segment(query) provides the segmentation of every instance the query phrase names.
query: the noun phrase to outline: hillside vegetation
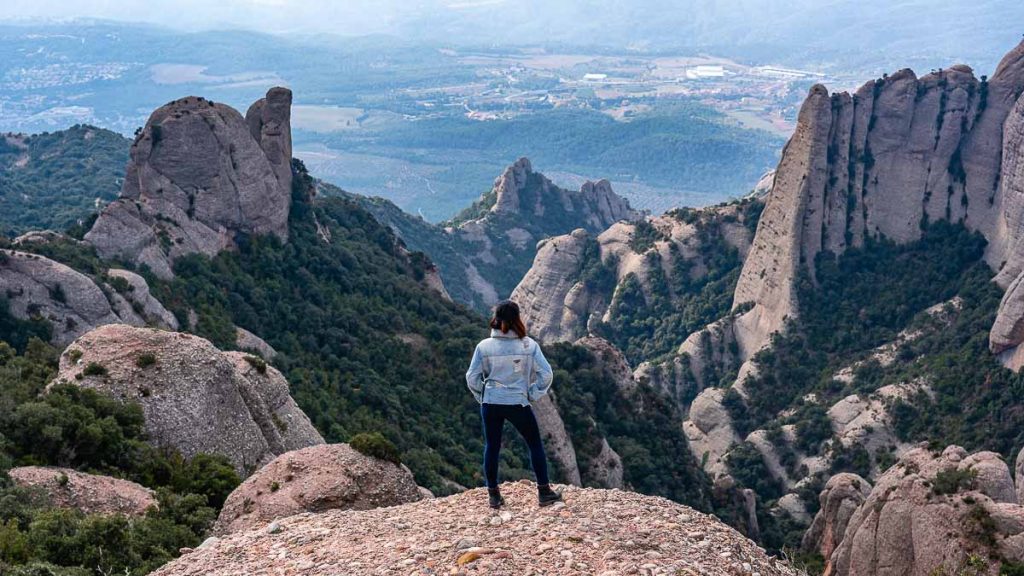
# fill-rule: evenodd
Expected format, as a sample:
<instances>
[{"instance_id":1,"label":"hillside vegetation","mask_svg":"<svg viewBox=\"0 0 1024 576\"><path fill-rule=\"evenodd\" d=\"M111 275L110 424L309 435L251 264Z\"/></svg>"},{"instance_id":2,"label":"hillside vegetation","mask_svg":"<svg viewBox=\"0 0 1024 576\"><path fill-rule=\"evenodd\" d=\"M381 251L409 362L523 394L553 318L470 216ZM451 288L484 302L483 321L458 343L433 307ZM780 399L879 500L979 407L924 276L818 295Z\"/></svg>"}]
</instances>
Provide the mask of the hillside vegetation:
<instances>
[{"instance_id":1,"label":"hillside vegetation","mask_svg":"<svg viewBox=\"0 0 1024 576\"><path fill-rule=\"evenodd\" d=\"M130 141L111 131L84 125L77 125L65 130L20 137L0 137L0 231L9 237L30 230L46 229L63 230L88 218L99 205L115 199L121 189Z\"/></svg>"}]
</instances>

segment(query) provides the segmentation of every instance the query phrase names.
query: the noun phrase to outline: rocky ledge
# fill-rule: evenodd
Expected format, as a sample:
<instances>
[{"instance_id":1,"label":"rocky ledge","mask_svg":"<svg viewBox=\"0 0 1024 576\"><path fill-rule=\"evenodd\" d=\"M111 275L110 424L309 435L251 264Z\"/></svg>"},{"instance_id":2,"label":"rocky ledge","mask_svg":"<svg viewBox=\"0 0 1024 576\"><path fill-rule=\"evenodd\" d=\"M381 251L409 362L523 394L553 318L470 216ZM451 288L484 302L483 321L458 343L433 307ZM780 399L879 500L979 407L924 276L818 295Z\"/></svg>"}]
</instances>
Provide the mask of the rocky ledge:
<instances>
[{"instance_id":1,"label":"rocky ledge","mask_svg":"<svg viewBox=\"0 0 1024 576\"><path fill-rule=\"evenodd\" d=\"M152 508L158 507L158 502L153 491L131 481L105 476L84 473L66 468L54 468L34 466L11 468L8 473L11 480L15 485L38 490L43 493L50 504L56 507L74 509L86 514L116 514L132 516L143 516Z\"/></svg>"},{"instance_id":2,"label":"rocky ledge","mask_svg":"<svg viewBox=\"0 0 1024 576\"><path fill-rule=\"evenodd\" d=\"M538 509L534 484L523 481L502 486L508 506L493 515L486 507L486 490L474 489L450 497L424 500L403 506L362 511L332 511L320 514L299 514L256 530L234 534L190 553L155 572L154 576L272 574L283 575L370 574L461 574L518 575L618 574L751 575L795 575L800 573L764 551L716 518L664 499L617 490L565 488L566 504Z\"/></svg>"}]
</instances>

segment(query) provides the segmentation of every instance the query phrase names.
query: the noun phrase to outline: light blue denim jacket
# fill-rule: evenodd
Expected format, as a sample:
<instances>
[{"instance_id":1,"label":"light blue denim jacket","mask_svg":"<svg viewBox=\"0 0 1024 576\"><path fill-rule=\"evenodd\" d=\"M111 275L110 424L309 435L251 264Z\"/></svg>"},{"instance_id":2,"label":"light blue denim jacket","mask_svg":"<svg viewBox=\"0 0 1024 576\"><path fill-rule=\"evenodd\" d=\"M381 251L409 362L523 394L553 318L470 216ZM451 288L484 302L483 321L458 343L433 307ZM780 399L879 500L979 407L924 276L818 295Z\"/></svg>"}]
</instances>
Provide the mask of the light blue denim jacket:
<instances>
[{"instance_id":1,"label":"light blue denim jacket","mask_svg":"<svg viewBox=\"0 0 1024 576\"><path fill-rule=\"evenodd\" d=\"M480 342L476 348L466 376L467 385L477 401L482 403L525 406L545 395L549 391L553 376L552 369L537 343L529 337L519 339L514 332L504 333L492 329L491 337Z\"/></svg>"}]
</instances>

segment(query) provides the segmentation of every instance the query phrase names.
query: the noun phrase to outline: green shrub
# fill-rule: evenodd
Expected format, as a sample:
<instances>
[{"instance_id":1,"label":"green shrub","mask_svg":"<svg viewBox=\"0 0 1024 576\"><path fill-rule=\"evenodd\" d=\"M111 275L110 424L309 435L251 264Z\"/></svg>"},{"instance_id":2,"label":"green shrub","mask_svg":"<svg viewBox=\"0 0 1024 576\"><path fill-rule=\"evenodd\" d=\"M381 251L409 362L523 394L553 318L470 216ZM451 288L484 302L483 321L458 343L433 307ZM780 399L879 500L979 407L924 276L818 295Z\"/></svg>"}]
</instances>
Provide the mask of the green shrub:
<instances>
[{"instance_id":1,"label":"green shrub","mask_svg":"<svg viewBox=\"0 0 1024 576\"><path fill-rule=\"evenodd\" d=\"M1024 563L1011 561L1003 561L999 572L1000 576L1024 576Z\"/></svg>"},{"instance_id":2,"label":"green shrub","mask_svg":"<svg viewBox=\"0 0 1024 576\"><path fill-rule=\"evenodd\" d=\"M353 436L349 441L349 445L357 451L365 455L387 461L397 464L401 463L399 451L395 445L378 432L362 433Z\"/></svg>"},{"instance_id":3,"label":"green shrub","mask_svg":"<svg viewBox=\"0 0 1024 576\"><path fill-rule=\"evenodd\" d=\"M83 370L82 374L86 376L104 376L108 374L108 370L102 365L98 363L94 362L90 362Z\"/></svg>"},{"instance_id":4,"label":"green shrub","mask_svg":"<svg viewBox=\"0 0 1024 576\"><path fill-rule=\"evenodd\" d=\"M266 374L267 370L267 364L261 357L250 355L245 356L245 361L251 365L258 373L262 374Z\"/></svg>"},{"instance_id":5,"label":"green shrub","mask_svg":"<svg viewBox=\"0 0 1024 576\"><path fill-rule=\"evenodd\" d=\"M143 369L155 365L157 361L156 356L152 353L147 352L139 355L136 359L136 366Z\"/></svg>"},{"instance_id":6,"label":"green shrub","mask_svg":"<svg viewBox=\"0 0 1024 576\"><path fill-rule=\"evenodd\" d=\"M953 468L937 472L931 490L935 495L947 495L954 494L962 490L969 490L974 488L977 472L972 469L958 469Z\"/></svg>"}]
</instances>

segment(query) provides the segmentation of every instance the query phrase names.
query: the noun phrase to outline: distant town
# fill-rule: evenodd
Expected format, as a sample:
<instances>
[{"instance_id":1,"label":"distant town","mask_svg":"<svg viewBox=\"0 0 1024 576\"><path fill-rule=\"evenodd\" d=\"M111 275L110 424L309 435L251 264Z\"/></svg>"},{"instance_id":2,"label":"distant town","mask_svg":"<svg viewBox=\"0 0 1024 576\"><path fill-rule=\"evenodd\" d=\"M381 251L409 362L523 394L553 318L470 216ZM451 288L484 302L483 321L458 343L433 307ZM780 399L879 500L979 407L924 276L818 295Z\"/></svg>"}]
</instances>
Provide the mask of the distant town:
<instances>
[{"instance_id":1,"label":"distant town","mask_svg":"<svg viewBox=\"0 0 1024 576\"><path fill-rule=\"evenodd\" d=\"M463 108L467 117L479 120L506 118L532 108L573 107L591 107L622 121L649 110L655 102L674 99L697 99L728 115L744 126L786 135L792 130L796 107L812 83L834 80L823 73L771 65L752 66L709 56L662 56L658 57L536 53L512 54L471 53L446 50L446 54L477 70L480 81L467 84L438 86L411 92L423 113L454 106Z\"/></svg>"}]
</instances>

